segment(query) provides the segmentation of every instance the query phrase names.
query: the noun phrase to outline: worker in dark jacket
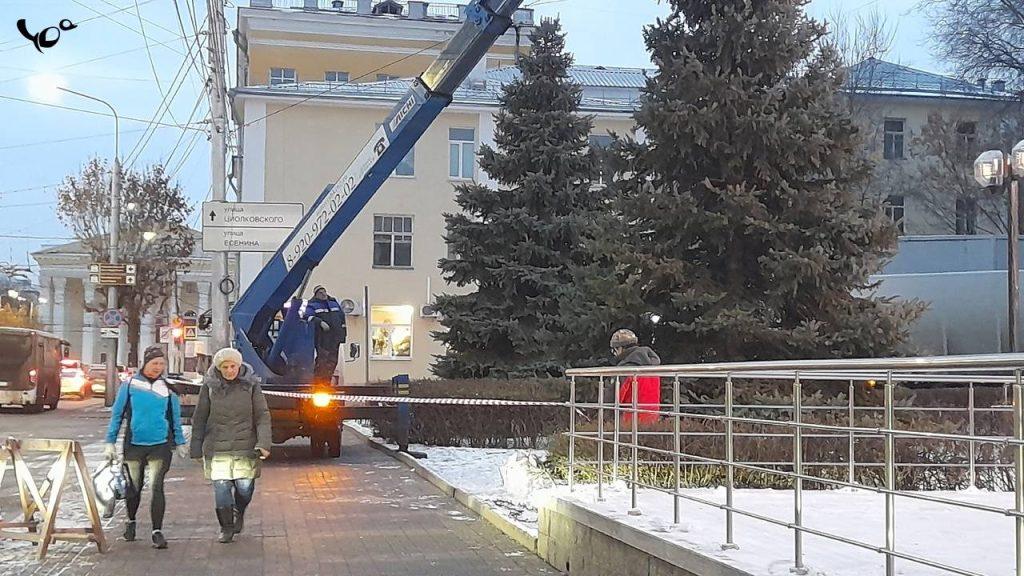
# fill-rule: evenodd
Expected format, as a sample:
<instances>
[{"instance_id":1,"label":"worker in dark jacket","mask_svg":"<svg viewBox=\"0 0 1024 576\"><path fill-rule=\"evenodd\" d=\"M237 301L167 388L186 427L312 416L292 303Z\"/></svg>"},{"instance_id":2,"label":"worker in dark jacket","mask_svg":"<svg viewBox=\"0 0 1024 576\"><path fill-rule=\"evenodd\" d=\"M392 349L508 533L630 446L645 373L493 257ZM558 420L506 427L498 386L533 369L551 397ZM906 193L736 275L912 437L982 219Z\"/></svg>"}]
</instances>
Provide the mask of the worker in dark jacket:
<instances>
[{"instance_id":1,"label":"worker in dark jacket","mask_svg":"<svg viewBox=\"0 0 1024 576\"><path fill-rule=\"evenodd\" d=\"M656 376L641 376L627 378L619 390L619 404L631 406L633 402L633 385L637 384L637 399L638 409L650 411L639 413L638 422L643 423L652 423L658 420L657 412L660 407L660 378ZM618 366L656 366L661 364L660 357L649 347L641 346L635 333L627 329L621 329L612 334L610 343L611 351L616 361ZM623 421L630 422L631 412L623 412Z\"/></svg>"},{"instance_id":2,"label":"worker in dark jacket","mask_svg":"<svg viewBox=\"0 0 1024 576\"><path fill-rule=\"evenodd\" d=\"M255 480L260 476L260 461L269 457L271 444L271 420L266 400L251 367L243 363L241 355L236 349L226 348L217 352L205 377L194 416L190 452L193 459L202 458L206 478L213 481L217 516L221 529L219 542L230 543L234 535L243 531L245 510L254 496Z\"/></svg>"},{"instance_id":3,"label":"worker in dark jacket","mask_svg":"<svg viewBox=\"0 0 1024 576\"><path fill-rule=\"evenodd\" d=\"M314 376L316 380L326 383L330 382L339 361L339 347L346 341L347 333L345 315L338 301L329 295L323 285L319 285L314 288L313 298L307 301L303 307L302 318L308 322L312 323L315 329L315 339L316 357L314 365Z\"/></svg>"}]
</instances>

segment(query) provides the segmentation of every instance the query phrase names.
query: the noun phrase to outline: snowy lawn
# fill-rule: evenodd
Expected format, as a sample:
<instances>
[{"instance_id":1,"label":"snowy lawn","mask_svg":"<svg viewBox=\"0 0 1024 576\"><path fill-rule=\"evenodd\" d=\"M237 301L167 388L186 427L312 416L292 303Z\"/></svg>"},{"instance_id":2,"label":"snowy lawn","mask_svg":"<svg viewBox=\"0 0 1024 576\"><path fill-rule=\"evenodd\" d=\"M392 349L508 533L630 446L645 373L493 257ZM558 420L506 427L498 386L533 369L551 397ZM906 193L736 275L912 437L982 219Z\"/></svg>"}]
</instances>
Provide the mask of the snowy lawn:
<instances>
[{"instance_id":1,"label":"snowy lawn","mask_svg":"<svg viewBox=\"0 0 1024 576\"><path fill-rule=\"evenodd\" d=\"M630 492L624 483L605 487L605 502L596 502L596 486L582 485L571 495L565 485L554 486L527 458L529 454L544 456L540 451L415 446L410 449L427 453L429 457L418 462L456 487L489 502L495 510L531 534L537 535L537 508L547 497L558 496L606 516L757 575L788 576L793 565L793 530L735 514L734 537L739 549L721 550L725 537L725 512L681 499L682 523L672 526L673 496L650 490L639 491L640 516L629 516ZM1008 576L1013 574L1014 548L1014 523L1012 518L906 498L896 497L896 550L988 576ZM884 495L854 490L804 491L804 526L884 548ZM804 535L804 564L813 576L866 576L886 573L882 554L808 534ZM736 490L734 506L789 523L793 517L793 492L781 490ZM1008 509L1013 507L1013 494L978 491L929 493L929 494ZM897 575L912 576L950 574L912 562L896 559ZM725 489L686 489L686 494L725 504ZM356 426L369 435L370 429Z\"/></svg>"}]
</instances>

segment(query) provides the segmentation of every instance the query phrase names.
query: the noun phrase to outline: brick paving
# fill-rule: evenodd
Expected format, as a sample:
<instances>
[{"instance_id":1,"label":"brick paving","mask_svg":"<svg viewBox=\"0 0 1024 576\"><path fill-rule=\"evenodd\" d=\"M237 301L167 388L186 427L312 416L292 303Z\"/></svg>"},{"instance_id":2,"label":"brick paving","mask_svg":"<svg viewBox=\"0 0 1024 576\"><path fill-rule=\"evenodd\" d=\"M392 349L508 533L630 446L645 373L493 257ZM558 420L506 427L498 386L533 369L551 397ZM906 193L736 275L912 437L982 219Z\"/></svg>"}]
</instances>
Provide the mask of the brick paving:
<instances>
[{"instance_id":1,"label":"brick paving","mask_svg":"<svg viewBox=\"0 0 1024 576\"><path fill-rule=\"evenodd\" d=\"M148 502L144 501L139 517L139 540L130 544L119 539L124 515L120 508L108 535L112 547L106 555L97 553L95 547L55 542L46 562L9 562L2 549L12 543L0 542L0 575L67 576L426 576L547 575L559 574L544 562L393 459L369 447L353 435L345 435L342 459L310 460L307 445L300 441L275 448L258 484L256 498L247 516L246 529L230 546L217 543L212 491L197 464L175 461L166 482L168 508L164 529L170 548L158 551L149 546ZM11 434L9 426L0 425L0 432ZM7 481L0 490L11 490Z\"/></svg>"}]
</instances>

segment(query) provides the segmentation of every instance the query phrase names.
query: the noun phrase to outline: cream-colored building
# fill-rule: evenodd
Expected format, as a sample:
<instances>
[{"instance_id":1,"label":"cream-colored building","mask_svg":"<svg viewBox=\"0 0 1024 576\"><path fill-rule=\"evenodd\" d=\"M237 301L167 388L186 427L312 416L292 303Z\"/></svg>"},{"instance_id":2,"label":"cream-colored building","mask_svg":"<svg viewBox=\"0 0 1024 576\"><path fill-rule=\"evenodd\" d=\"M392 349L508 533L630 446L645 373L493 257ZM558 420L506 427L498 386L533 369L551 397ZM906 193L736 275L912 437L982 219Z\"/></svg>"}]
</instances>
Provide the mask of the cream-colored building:
<instances>
[{"instance_id":1,"label":"cream-colored building","mask_svg":"<svg viewBox=\"0 0 1024 576\"><path fill-rule=\"evenodd\" d=\"M874 175L868 188L869 200L879 202L895 221L902 235L972 235L998 232L998 226L987 220L986 213L977 203L987 201L991 212L1002 212L1002 200L988 197L970 183L964 189L951 183L948 190L929 188L922 185L918 168L921 162L935 161L935 157L927 158L918 140L931 114L940 114L949 128L966 144L965 152L974 146L984 131L993 121L1013 113L1017 105L1015 96L1007 92L1004 82L980 80L969 82L876 59L870 58L849 68L845 90L855 115L865 133L866 146L876 164ZM970 153L958 161L965 173L969 173L974 154ZM963 192L977 193L973 198Z\"/></svg>"},{"instance_id":2,"label":"cream-colored building","mask_svg":"<svg viewBox=\"0 0 1024 576\"><path fill-rule=\"evenodd\" d=\"M409 79L421 73L459 26L460 6L436 3L345 2L340 10L322 4L320 9L262 8L258 5L287 3L255 0L238 10L239 86L233 93L233 112L241 131L243 201L302 202L307 209L324 187L334 182L409 87ZM482 143L493 144L500 86L515 77L515 47L526 50L533 17L530 10L516 14L519 36L513 28L501 39L391 177L377 193L313 274L308 285L324 284L334 297L356 301L356 312L348 317L349 341L361 344L363 357L344 365L345 382L379 381L403 372L417 378L429 376L431 363L442 350L430 333L443 327L424 307L432 303L433 294L454 291L441 277L437 261L446 255L444 213L456 211L455 186L469 181L491 182L478 168L475 153ZM595 136L607 136L609 131L628 132L632 126L630 115L644 80L642 71L577 66L572 74L585 88L584 111L595 116ZM270 255L242 254L240 286L246 287ZM401 6L402 15L380 13L382 5Z\"/></svg>"},{"instance_id":3,"label":"cream-colored building","mask_svg":"<svg viewBox=\"0 0 1024 576\"><path fill-rule=\"evenodd\" d=\"M44 329L60 336L71 344L71 358L79 359L85 364L105 362L106 348L101 335L102 322L98 311L106 307L105 288L100 288L90 281L89 266L93 261L89 251L80 241L70 243L44 248L31 254L40 267L38 277L40 297L47 302L41 305L39 317ZM199 314L209 309L211 259L198 248L199 240L197 236L197 248L179 276L171 298L154 306L143 318L140 326L139 355L146 347L160 342L160 326L168 326L168 319L171 315L193 311ZM164 343L172 361L171 371L192 370L197 354L208 354L208 339L201 331L197 340L187 343L183 349L172 350ZM118 363L124 365L132 364L128 359L127 331L122 325L118 341Z\"/></svg>"}]
</instances>

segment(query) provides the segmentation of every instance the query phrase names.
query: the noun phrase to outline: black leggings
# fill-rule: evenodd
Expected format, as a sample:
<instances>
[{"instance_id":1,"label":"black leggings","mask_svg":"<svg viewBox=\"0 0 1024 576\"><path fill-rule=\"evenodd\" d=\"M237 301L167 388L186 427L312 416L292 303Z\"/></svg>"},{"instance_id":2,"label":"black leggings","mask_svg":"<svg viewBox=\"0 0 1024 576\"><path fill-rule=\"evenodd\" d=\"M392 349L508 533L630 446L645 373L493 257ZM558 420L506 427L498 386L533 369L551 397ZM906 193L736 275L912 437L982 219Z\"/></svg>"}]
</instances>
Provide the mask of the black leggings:
<instances>
[{"instance_id":1,"label":"black leggings","mask_svg":"<svg viewBox=\"0 0 1024 576\"><path fill-rule=\"evenodd\" d=\"M132 496L126 499L128 517L130 521L135 521L137 511L140 505L143 487L148 484L152 490L151 507L152 530L161 530L166 504L164 490L164 479L171 463L171 449L168 443L152 446L129 445L125 450L124 457L132 489Z\"/></svg>"}]
</instances>

